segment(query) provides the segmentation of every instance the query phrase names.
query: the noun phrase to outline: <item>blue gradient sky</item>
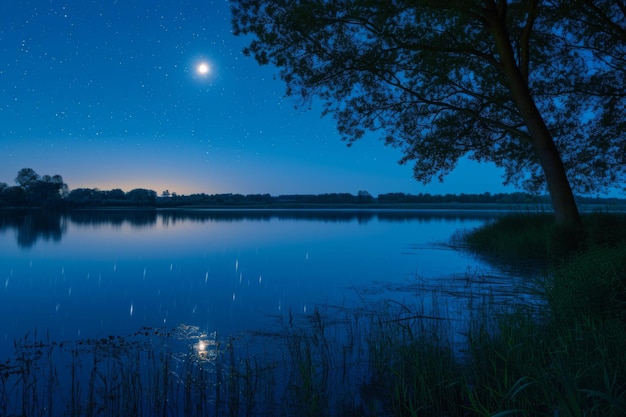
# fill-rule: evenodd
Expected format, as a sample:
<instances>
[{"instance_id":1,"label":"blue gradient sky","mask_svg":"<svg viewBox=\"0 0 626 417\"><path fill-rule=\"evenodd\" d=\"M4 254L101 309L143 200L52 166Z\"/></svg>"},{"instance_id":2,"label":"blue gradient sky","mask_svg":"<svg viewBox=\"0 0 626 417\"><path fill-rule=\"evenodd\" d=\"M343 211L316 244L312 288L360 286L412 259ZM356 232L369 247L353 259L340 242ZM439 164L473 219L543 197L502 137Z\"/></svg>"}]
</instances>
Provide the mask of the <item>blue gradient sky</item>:
<instances>
[{"instance_id":1,"label":"blue gradient sky","mask_svg":"<svg viewBox=\"0 0 626 417\"><path fill-rule=\"evenodd\" d=\"M17 170L28 166L41 174L61 174L71 190L81 187L128 190L139 187L180 193L268 193L273 194L351 192L366 190L375 195L386 192L427 193L453 193L510 192L516 189L502 187L501 172L493 166L462 161L456 171L443 182L424 186L413 179L411 166L399 166L400 151L386 147L372 135L348 148L336 131L333 118L320 118L320 108L296 109L294 99L284 97L284 84L275 78L276 68L263 67L240 53L247 40L232 36L228 1L102 0L31 1L5 0L0 3L0 181L13 185ZM194 69L203 60L212 68L207 76L200 75Z\"/></svg>"}]
</instances>

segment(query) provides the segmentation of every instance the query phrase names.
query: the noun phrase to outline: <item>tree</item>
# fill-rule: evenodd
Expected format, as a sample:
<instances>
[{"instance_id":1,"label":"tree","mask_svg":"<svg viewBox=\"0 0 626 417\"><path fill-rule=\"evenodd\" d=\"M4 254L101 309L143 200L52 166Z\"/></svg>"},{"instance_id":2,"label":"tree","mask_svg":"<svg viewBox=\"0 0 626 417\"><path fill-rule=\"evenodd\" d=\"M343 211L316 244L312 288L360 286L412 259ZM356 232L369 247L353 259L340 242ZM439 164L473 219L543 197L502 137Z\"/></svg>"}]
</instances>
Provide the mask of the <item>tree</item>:
<instances>
[{"instance_id":1,"label":"tree","mask_svg":"<svg viewBox=\"0 0 626 417\"><path fill-rule=\"evenodd\" d=\"M126 199L126 193L122 190L118 188L106 192L106 197L108 200L112 200L121 201Z\"/></svg>"},{"instance_id":2,"label":"tree","mask_svg":"<svg viewBox=\"0 0 626 417\"><path fill-rule=\"evenodd\" d=\"M253 55L260 64L275 64L287 86L287 94L300 96L305 104L317 96L324 102L324 114L333 114L343 139L351 143L370 131L381 131L386 144L402 149L401 163L413 162L415 178L425 183L437 176L441 181L464 155L479 161L491 161L505 170L504 181L536 191L547 185L557 223L567 225L581 222L572 189L590 192L611 186L624 176L624 152L625 76L622 64L625 56L623 32L626 9L622 0L552 0L398 0L382 2L367 0L232 0L231 5L235 35L253 35L245 54ZM612 22L611 30L596 31Z\"/></svg>"},{"instance_id":3,"label":"tree","mask_svg":"<svg viewBox=\"0 0 626 417\"><path fill-rule=\"evenodd\" d=\"M2 192L0 195L0 205L5 205L11 207L20 207L26 205L26 196L24 191L20 186L16 186L9 187L3 188Z\"/></svg>"},{"instance_id":4,"label":"tree","mask_svg":"<svg viewBox=\"0 0 626 417\"><path fill-rule=\"evenodd\" d=\"M357 198L359 203L369 203L374 201L373 197L368 191L364 190L360 190L357 194Z\"/></svg>"},{"instance_id":5,"label":"tree","mask_svg":"<svg viewBox=\"0 0 626 417\"><path fill-rule=\"evenodd\" d=\"M42 206L48 208L57 208L61 206L62 202L62 198L68 196L68 187L64 182L62 176L58 175L51 176L47 175L41 176L30 168L22 168L18 173L15 181L23 191L25 202L30 206ZM14 194L14 199L18 197Z\"/></svg>"},{"instance_id":6,"label":"tree","mask_svg":"<svg viewBox=\"0 0 626 417\"><path fill-rule=\"evenodd\" d=\"M155 205L157 193L155 191L141 188L136 188L126 193L126 199L130 202L134 204L143 205Z\"/></svg>"},{"instance_id":7,"label":"tree","mask_svg":"<svg viewBox=\"0 0 626 417\"><path fill-rule=\"evenodd\" d=\"M19 186L26 190L40 180L40 175L35 172L32 168L23 168L18 171L15 181Z\"/></svg>"}]
</instances>

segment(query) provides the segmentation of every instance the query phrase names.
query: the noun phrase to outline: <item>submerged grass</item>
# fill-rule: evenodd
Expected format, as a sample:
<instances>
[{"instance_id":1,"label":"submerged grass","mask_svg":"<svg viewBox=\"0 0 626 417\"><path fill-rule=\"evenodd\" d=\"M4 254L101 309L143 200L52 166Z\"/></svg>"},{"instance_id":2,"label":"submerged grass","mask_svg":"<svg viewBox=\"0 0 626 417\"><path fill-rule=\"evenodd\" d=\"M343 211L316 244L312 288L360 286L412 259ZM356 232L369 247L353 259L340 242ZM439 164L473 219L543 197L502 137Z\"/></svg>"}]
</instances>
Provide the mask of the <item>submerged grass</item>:
<instances>
[{"instance_id":1,"label":"submerged grass","mask_svg":"<svg viewBox=\"0 0 626 417\"><path fill-rule=\"evenodd\" d=\"M473 305L464 327L448 317L436 303L430 310L420 305L389 303L352 309L324 306L307 315L282 317L277 331L221 340L192 326L181 326L171 331L143 329L135 335L63 344L30 336L15 343L15 356L0 365L0 415L77 416L543 416L626 416L626 225L624 217L594 215L585 219L584 244L563 252L551 243L558 232L541 217L503 219L490 227L491 239L484 230L476 232L489 251L501 242L520 247L536 246L525 253L540 257L555 256L538 287L542 302L534 305ZM456 343L458 328L463 328L464 342L461 349Z\"/></svg>"}]
</instances>

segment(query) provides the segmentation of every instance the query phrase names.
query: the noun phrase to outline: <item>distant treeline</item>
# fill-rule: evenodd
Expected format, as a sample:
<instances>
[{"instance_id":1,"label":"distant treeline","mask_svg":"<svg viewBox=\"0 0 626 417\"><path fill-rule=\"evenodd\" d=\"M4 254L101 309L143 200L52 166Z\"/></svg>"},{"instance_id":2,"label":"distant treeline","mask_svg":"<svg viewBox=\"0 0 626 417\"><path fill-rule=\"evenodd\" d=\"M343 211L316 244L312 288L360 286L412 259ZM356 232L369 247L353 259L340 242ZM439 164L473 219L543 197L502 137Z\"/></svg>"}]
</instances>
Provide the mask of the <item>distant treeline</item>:
<instances>
[{"instance_id":1,"label":"distant treeline","mask_svg":"<svg viewBox=\"0 0 626 417\"><path fill-rule=\"evenodd\" d=\"M366 191L359 191L356 195L350 193L300 194L272 196L268 194L253 194L249 195L233 194L195 194L183 196L171 195L164 197L157 197L155 205L164 207L203 206L256 206L273 207L326 206L386 206L432 204L489 204L512 205L550 205L549 196L535 195L523 192L506 193L456 194L434 195L426 193L410 194L400 192L379 194L376 198ZM626 204L626 200L615 198L602 198L578 197L579 204L602 204L607 205Z\"/></svg>"},{"instance_id":2,"label":"distant treeline","mask_svg":"<svg viewBox=\"0 0 626 417\"><path fill-rule=\"evenodd\" d=\"M233 207L293 208L309 206L315 207L332 206L336 207L371 206L381 206L385 207L410 204L489 204L512 205L550 204L549 197L520 192L510 193L454 194L436 195L426 194L386 193L375 197L366 191L360 191L356 194L346 193L311 194L300 194L272 196L268 194L204 194L178 195L165 190L160 196L153 190L139 188L126 192L120 189L104 190L93 188L79 188L70 191L60 175L40 175L30 168L25 168L19 171L15 180L16 186L0 183L0 207L40 207L58 209L111 207ZM578 197L578 204L626 205L625 199Z\"/></svg>"},{"instance_id":3,"label":"distant treeline","mask_svg":"<svg viewBox=\"0 0 626 417\"><path fill-rule=\"evenodd\" d=\"M491 203L506 204L549 204L549 198L542 196L535 196L527 193L495 194L486 193L480 194L448 194L444 195L391 193L381 194L375 197L366 191L359 191L356 195L348 193L308 194L297 194L272 196L268 194L254 194L250 195L232 194L217 194L213 195L201 194L196 194L185 196L173 196L157 198L157 205L177 207L184 206L218 206L222 205L233 206L259 205L268 206L284 206L288 207L309 206L342 205L350 206L357 205L389 205L412 204L424 204L435 203L439 204L454 203L476 203L487 204Z\"/></svg>"},{"instance_id":4,"label":"distant treeline","mask_svg":"<svg viewBox=\"0 0 626 417\"><path fill-rule=\"evenodd\" d=\"M5 183L0 183L0 207L15 207L20 208L41 207L51 209L58 209L87 206L91 207L102 206L156 206L157 193L151 190L143 189L136 189L126 192L119 189L108 191L102 191L95 189L77 189L70 191L60 175L40 175L30 168L22 168L18 173L15 179L16 186L10 186Z\"/></svg>"},{"instance_id":5,"label":"distant treeline","mask_svg":"<svg viewBox=\"0 0 626 417\"><path fill-rule=\"evenodd\" d=\"M24 168L19 171L15 180L16 186L9 186L5 183L0 183L0 207L6 206L11 207L34 207L61 208L64 203L64 198L68 193L68 188L60 175L45 175L41 176L33 170L29 168Z\"/></svg>"}]
</instances>

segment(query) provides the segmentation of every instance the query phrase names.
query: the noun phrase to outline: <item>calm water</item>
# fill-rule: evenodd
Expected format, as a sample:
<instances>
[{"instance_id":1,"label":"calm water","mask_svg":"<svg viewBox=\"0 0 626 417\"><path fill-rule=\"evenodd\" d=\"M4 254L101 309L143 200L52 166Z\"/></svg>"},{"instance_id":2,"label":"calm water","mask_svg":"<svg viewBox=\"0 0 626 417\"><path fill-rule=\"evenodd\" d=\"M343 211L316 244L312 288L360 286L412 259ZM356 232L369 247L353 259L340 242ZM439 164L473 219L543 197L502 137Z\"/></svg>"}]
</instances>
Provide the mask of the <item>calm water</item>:
<instances>
[{"instance_id":1,"label":"calm water","mask_svg":"<svg viewBox=\"0 0 626 417\"><path fill-rule=\"evenodd\" d=\"M496 214L438 212L340 211L204 211L140 211L79 212L61 216L3 213L0 225L0 359L11 352L14 339L36 331L57 341L130 334L142 327L176 326L183 323L223 335L264 328L278 315L309 314L319 304L353 306L371 299L395 298L410 303L427 303L433 298L429 291L438 287L441 298L459 291L475 292L490 291L490 285L511 287L511 278L494 283L476 282L475 277L495 275L491 267L465 252L451 249L444 244L457 230L474 228L491 219ZM464 314L464 305L452 303L450 315Z\"/></svg>"}]
</instances>

